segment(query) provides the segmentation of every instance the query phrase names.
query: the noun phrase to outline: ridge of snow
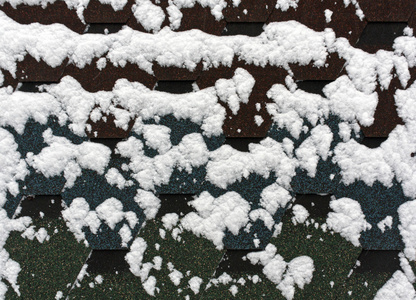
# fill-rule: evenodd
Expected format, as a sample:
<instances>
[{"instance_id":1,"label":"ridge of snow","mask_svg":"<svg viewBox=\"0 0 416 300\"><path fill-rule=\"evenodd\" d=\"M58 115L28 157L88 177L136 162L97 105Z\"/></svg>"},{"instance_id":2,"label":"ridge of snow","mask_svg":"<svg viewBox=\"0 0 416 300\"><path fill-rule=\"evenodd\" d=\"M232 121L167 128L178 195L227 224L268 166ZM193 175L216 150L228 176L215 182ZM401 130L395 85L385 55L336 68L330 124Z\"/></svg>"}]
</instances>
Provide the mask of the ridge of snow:
<instances>
[{"instance_id":1,"label":"ridge of snow","mask_svg":"<svg viewBox=\"0 0 416 300\"><path fill-rule=\"evenodd\" d=\"M409 260L416 261L416 200L412 200L402 204L398 209L400 223L398 227L402 236L403 241L405 245L404 253Z\"/></svg>"},{"instance_id":2,"label":"ridge of snow","mask_svg":"<svg viewBox=\"0 0 416 300\"><path fill-rule=\"evenodd\" d=\"M72 200L72 203L62 211L62 215L69 229L74 235L78 242L84 240L84 243L87 243L84 232L82 231L83 227L89 227L93 234L97 234L99 228L104 221L113 231L115 228L116 224L124 220L128 222L128 227L123 227L124 229L120 230L119 234L125 245L132 239L131 230L135 227L138 222L138 217L133 211L123 212L123 205L121 201L115 198L109 198L97 206L95 210L91 210L89 205L85 199L81 197L79 197Z\"/></svg>"},{"instance_id":3,"label":"ridge of snow","mask_svg":"<svg viewBox=\"0 0 416 300\"><path fill-rule=\"evenodd\" d=\"M40 153L36 155L32 153L28 153L26 159L27 164L31 166L36 170L40 172L47 177L57 176L63 173L65 178L67 181L65 187L69 188L73 186L77 177L81 175L81 168L85 168L93 170L99 174L103 174L105 168L108 164L110 160L111 150L105 146L97 143L89 142L84 142L79 145L72 144L70 141L63 137L53 136L51 129L48 129L43 132L43 137L48 146L42 149Z\"/></svg>"},{"instance_id":4,"label":"ridge of snow","mask_svg":"<svg viewBox=\"0 0 416 300\"><path fill-rule=\"evenodd\" d=\"M271 172L275 173L277 177L277 183L285 188L290 187L290 182L295 173L295 169L298 163L296 159L288 157L281 144L272 139L267 137L258 144L249 144L249 153L241 152L232 148L231 146L225 145L214 151L210 152L210 159L207 165L207 179L214 184L224 189L228 185L247 177L252 173L256 173L268 179Z\"/></svg>"}]
</instances>

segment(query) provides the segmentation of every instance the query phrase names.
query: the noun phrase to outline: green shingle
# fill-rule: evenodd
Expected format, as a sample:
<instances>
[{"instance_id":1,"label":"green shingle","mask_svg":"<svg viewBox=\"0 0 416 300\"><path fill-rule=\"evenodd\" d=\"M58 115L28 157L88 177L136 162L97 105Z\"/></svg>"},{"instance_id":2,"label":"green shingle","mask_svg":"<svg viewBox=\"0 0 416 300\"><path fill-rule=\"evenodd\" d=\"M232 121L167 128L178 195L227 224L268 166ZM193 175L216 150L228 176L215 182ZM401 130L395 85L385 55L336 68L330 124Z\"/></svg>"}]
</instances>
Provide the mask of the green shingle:
<instances>
[{"instance_id":1,"label":"green shingle","mask_svg":"<svg viewBox=\"0 0 416 300\"><path fill-rule=\"evenodd\" d=\"M177 241L172 236L171 231L166 231L165 240L160 235L158 230L163 228L161 221L148 221L139 234L147 243L147 248L143 259L143 263L152 262L154 257L159 256L162 258L162 265L161 270L152 269L149 274L157 279L156 287L160 289L156 294L157 299L173 299L184 298L187 294L193 299L195 294L189 287L188 282L192 277L197 276L204 280L199 289L201 292L214 272L224 252L217 250L211 242L203 238L198 237L189 232L185 231L180 234L181 240ZM75 287L71 292L71 299L147 299L153 298L146 293L143 288L140 277L135 276L129 272L121 272L118 274L90 274L84 278L79 287ZM174 268L182 273L183 277L179 285L175 286L169 278L169 271L167 265L169 262L173 264ZM93 288L89 286L97 275L102 275L103 279L103 284L95 284ZM155 244L159 244L159 250L156 250ZM200 294L195 297L199 298ZM182 292L178 292L181 288Z\"/></svg>"},{"instance_id":2,"label":"green shingle","mask_svg":"<svg viewBox=\"0 0 416 300\"><path fill-rule=\"evenodd\" d=\"M5 248L9 253L11 258L20 264L21 270L18 277L17 283L20 287L21 299L54 299L58 291L62 292L64 296L68 293L88 255L91 250L82 243L78 243L72 233L68 231L64 221L61 219L55 219L46 218L42 219L33 219L33 224L38 231L42 226L47 230L50 240L41 243L35 238L31 240L22 237L20 233L16 232L12 232L6 243ZM17 294L10 287L5 298L10 299L17 298Z\"/></svg>"}]
</instances>

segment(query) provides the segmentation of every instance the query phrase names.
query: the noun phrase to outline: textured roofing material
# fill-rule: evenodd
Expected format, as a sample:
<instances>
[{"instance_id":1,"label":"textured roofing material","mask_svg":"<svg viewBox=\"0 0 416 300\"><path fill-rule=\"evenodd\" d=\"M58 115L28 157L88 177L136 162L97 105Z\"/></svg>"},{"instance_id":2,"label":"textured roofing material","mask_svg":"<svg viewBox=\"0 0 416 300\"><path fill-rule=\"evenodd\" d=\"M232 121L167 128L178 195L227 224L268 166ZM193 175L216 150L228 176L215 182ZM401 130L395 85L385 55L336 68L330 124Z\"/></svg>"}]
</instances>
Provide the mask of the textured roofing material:
<instances>
[{"instance_id":1,"label":"textured roofing material","mask_svg":"<svg viewBox=\"0 0 416 300\"><path fill-rule=\"evenodd\" d=\"M0 159L0 299L405 299L416 300L416 198L415 79L415 0L346 0L342 1L282 0L251 1L247 0L58 0L54 1L2 0L0 6L0 43Z\"/></svg>"}]
</instances>

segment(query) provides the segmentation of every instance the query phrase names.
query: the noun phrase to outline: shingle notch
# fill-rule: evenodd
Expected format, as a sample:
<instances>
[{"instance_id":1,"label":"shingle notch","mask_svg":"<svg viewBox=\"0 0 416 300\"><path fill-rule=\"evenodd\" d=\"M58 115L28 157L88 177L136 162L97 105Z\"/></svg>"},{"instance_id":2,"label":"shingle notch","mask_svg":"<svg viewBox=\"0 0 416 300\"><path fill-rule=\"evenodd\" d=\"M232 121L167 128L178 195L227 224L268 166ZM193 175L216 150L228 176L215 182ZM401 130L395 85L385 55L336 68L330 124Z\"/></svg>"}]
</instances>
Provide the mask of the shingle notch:
<instances>
[{"instance_id":1,"label":"shingle notch","mask_svg":"<svg viewBox=\"0 0 416 300\"><path fill-rule=\"evenodd\" d=\"M391 131L395 129L397 125L404 125L404 122L398 114L395 98L395 94L397 89L402 89L403 87L398 78L399 77L393 77L392 81L387 89L382 89L380 85L376 87L376 91L378 95L378 102L376 110L374 114L374 121L372 125L368 127L361 126L361 129L365 137L388 137Z\"/></svg>"},{"instance_id":2,"label":"shingle notch","mask_svg":"<svg viewBox=\"0 0 416 300\"><path fill-rule=\"evenodd\" d=\"M114 153L117 144L123 140L122 138L91 138L90 141L95 143L99 143L104 145L106 146Z\"/></svg>"},{"instance_id":3,"label":"shingle notch","mask_svg":"<svg viewBox=\"0 0 416 300\"><path fill-rule=\"evenodd\" d=\"M358 258L359 264L354 271L358 273L366 273L370 272L375 274L380 273L390 273L392 274L396 271L400 269L400 264L399 255L400 251L396 250L363 250Z\"/></svg>"},{"instance_id":4,"label":"shingle notch","mask_svg":"<svg viewBox=\"0 0 416 300\"><path fill-rule=\"evenodd\" d=\"M125 258L125 257L129 250L93 250L91 254L86 263L88 265L87 272L94 274L110 273L123 272L129 272L129 266Z\"/></svg>"},{"instance_id":5,"label":"shingle notch","mask_svg":"<svg viewBox=\"0 0 416 300\"><path fill-rule=\"evenodd\" d=\"M362 34L359 40L356 45L356 47L368 52L374 53L381 49L389 51L393 50L392 46L396 37L403 35L403 31L408 24L404 22L369 22L364 29Z\"/></svg>"},{"instance_id":6,"label":"shingle notch","mask_svg":"<svg viewBox=\"0 0 416 300\"><path fill-rule=\"evenodd\" d=\"M258 274L262 272L262 265L254 265L246 258L244 259L245 256L251 252L253 252L256 250L233 250L227 249L227 250L219 264L215 272L215 276L220 276L225 272L229 274L242 272L247 273L253 273Z\"/></svg>"},{"instance_id":7,"label":"shingle notch","mask_svg":"<svg viewBox=\"0 0 416 300\"><path fill-rule=\"evenodd\" d=\"M323 97L325 97L323 90L326 85L332 82L333 81L327 80L303 80L305 81L300 81L296 82L298 88L309 93L319 94Z\"/></svg>"},{"instance_id":8,"label":"shingle notch","mask_svg":"<svg viewBox=\"0 0 416 300\"><path fill-rule=\"evenodd\" d=\"M37 59L28 54L25 55L23 60L17 63L16 78L21 82L59 82L60 78L61 78L68 60L66 58L60 65L56 67L52 67L45 62L41 59Z\"/></svg>"},{"instance_id":9,"label":"shingle notch","mask_svg":"<svg viewBox=\"0 0 416 300\"><path fill-rule=\"evenodd\" d=\"M108 34L115 33L121 30L125 23L90 23L92 24L88 24L86 28L85 33L98 34Z\"/></svg>"},{"instance_id":10,"label":"shingle notch","mask_svg":"<svg viewBox=\"0 0 416 300\"><path fill-rule=\"evenodd\" d=\"M16 91L17 90L23 92L33 93L37 93L42 92L42 90L41 86L43 85L50 84L50 82L21 82L19 83L18 83Z\"/></svg>"},{"instance_id":11,"label":"shingle notch","mask_svg":"<svg viewBox=\"0 0 416 300\"><path fill-rule=\"evenodd\" d=\"M253 143L256 144L258 144L264 138L259 138L251 137L253 138L237 137L227 137L225 140L225 144L228 145L229 145L235 149L242 152L249 152L249 145Z\"/></svg>"},{"instance_id":12,"label":"shingle notch","mask_svg":"<svg viewBox=\"0 0 416 300\"><path fill-rule=\"evenodd\" d=\"M154 89L154 90L159 91L161 91L174 94L180 94L189 93L193 92L194 88L193 87L195 81L191 80L160 80L162 81L158 81Z\"/></svg>"},{"instance_id":13,"label":"shingle notch","mask_svg":"<svg viewBox=\"0 0 416 300\"><path fill-rule=\"evenodd\" d=\"M34 218L38 218L42 216L40 215L50 218L58 218L61 216L62 204L62 197L59 195L37 195L35 196L28 196L24 197L20 205L21 209L19 216L28 216Z\"/></svg>"},{"instance_id":14,"label":"shingle notch","mask_svg":"<svg viewBox=\"0 0 416 300\"><path fill-rule=\"evenodd\" d=\"M263 29L264 23L260 22L231 22L226 24L226 26L222 33L223 36L244 35L250 36L252 37L259 36L263 31Z\"/></svg>"},{"instance_id":15,"label":"shingle notch","mask_svg":"<svg viewBox=\"0 0 416 300\"><path fill-rule=\"evenodd\" d=\"M134 124L135 119L130 119L127 129L125 130L122 128L116 126L116 117L112 114L104 114L99 120L94 122L90 117L87 122L88 126L89 124L91 128L87 128L86 133L89 138L100 138L109 139L113 138L118 139L127 138Z\"/></svg>"},{"instance_id":16,"label":"shingle notch","mask_svg":"<svg viewBox=\"0 0 416 300\"><path fill-rule=\"evenodd\" d=\"M296 197L295 204L301 205L307 209L309 213L312 218L317 218L319 217L326 218L329 212L330 212L330 208L329 204L331 199L331 195L303 194L297 194Z\"/></svg>"},{"instance_id":17,"label":"shingle notch","mask_svg":"<svg viewBox=\"0 0 416 300\"><path fill-rule=\"evenodd\" d=\"M364 137L364 138L361 143L362 144L369 148L374 149L380 147L380 146L383 142L387 140L387 137Z\"/></svg>"},{"instance_id":18,"label":"shingle notch","mask_svg":"<svg viewBox=\"0 0 416 300\"><path fill-rule=\"evenodd\" d=\"M195 210L188 203L194 199L194 195L190 194L161 194L157 197L161 200L161 206L157 214L156 218L160 218L169 213L175 213L182 216Z\"/></svg>"}]
</instances>

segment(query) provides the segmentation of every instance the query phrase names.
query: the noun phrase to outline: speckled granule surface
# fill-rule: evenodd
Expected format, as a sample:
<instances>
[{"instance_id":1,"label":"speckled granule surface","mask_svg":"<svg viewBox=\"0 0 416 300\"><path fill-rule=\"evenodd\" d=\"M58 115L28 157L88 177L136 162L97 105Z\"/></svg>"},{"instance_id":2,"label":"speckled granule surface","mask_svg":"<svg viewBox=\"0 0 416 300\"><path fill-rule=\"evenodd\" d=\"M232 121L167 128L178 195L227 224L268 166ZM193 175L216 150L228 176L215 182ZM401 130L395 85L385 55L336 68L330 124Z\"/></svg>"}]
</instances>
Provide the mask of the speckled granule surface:
<instances>
[{"instance_id":1,"label":"speckled granule surface","mask_svg":"<svg viewBox=\"0 0 416 300\"><path fill-rule=\"evenodd\" d=\"M54 0L0 0L0 101L0 299L10 299L338 299L416 300L416 67L416 0L257 0Z\"/></svg>"}]
</instances>

